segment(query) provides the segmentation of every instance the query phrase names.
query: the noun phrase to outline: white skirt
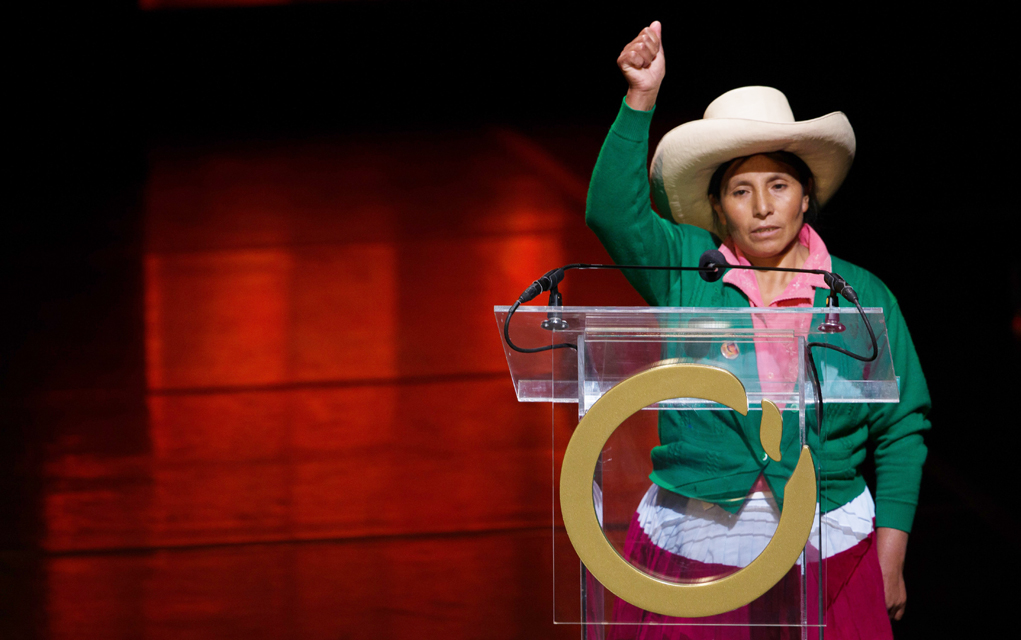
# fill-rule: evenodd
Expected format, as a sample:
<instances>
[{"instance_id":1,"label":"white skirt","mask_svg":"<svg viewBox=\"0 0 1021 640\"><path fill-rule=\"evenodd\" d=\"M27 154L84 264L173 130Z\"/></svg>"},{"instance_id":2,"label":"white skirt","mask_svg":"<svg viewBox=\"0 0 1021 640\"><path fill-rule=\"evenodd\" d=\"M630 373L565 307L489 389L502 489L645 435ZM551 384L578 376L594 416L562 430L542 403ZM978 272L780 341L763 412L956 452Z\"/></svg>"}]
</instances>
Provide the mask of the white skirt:
<instances>
[{"instance_id":1,"label":"white skirt","mask_svg":"<svg viewBox=\"0 0 1021 640\"><path fill-rule=\"evenodd\" d=\"M640 525L651 541L659 547L672 553L701 562L738 567L745 567L760 554L771 539L779 521L779 510L771 493L757 492L751 494L737 513L731 513L714 504L687 498L652 484L642 500L637 511ZM863 540L872 532L876 506L867 487L859 496L839 508L819 517L818 504L807 551L809 562L830 557L851 548ZM597 513L602 504L597 493Z\"/></svg>"}]
</instances>

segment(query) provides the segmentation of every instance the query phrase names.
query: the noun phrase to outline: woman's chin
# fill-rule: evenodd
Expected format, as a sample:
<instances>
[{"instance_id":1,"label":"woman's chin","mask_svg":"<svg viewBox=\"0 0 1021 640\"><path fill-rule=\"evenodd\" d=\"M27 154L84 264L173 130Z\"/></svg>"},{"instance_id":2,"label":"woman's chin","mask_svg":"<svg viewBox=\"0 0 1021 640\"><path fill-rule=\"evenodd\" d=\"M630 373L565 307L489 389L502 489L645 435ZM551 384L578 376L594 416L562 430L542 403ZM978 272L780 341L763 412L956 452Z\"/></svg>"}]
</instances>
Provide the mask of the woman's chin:
<instances>
[{"instance_id":1,"label":"woman's chin","mask_svg":"<svg viewBox=\"0 0 1021 640\"><path fill-rule=\"evenodd\" d=\"M786 245L779 241L771 239L765 241L749 242L747 246L738 245L741 249L747 258L767 259L774 258L782 252Z\"/></svg>"},{"instance_id":2,"label":"woman's chin","mask_svg":"<svg viewBox=\"0 0 1021 640\"><path fill-rule=\"evenodd\" d=\"M773 233L768 235L756 234L749 234L741 238L735 238L735 243L739 247L746 257L765 260L775 258L785 253L796 239L796 234L792 239L785 234Z\"/></svg>"}]
</instances>

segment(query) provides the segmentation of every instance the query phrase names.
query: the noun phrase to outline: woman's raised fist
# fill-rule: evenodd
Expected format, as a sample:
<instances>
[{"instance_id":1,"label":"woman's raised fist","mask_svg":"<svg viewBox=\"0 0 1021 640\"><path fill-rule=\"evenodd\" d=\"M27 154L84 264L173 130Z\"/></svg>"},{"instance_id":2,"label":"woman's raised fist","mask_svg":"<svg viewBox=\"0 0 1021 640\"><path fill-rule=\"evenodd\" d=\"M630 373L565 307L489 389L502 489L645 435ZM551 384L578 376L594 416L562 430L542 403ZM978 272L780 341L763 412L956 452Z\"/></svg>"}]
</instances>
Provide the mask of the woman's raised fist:
<instances>
[{"instance_id":1,"label":"woman's raised fist","mask_svg":"<svg viewBox=\"0 0 1021 640\"><path fill-rule=\"evenodd\" d=\"M617 62L629 85L626 101L633 110L649 110L654 106L659 89L665 74L665 63L661 35L661 25L659 21L655 21L642 30L638 36L625 47L618 58Z\"/></svg>"}]
</instances>

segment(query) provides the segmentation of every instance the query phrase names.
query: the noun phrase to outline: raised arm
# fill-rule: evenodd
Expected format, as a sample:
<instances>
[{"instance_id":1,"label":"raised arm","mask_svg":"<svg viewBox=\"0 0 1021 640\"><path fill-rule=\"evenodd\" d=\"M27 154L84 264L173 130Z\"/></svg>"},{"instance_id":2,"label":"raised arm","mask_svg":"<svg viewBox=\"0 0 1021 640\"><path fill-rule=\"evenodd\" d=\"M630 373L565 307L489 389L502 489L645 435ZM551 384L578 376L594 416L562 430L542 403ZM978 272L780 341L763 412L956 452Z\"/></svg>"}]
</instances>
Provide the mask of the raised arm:
<instances>
[{"instance_id":1,"label":"raised arm","mask_svg":"<svg viewBox=\"0 0 1021 640\"><path fill-rule=\"evenodd\" d=\"M659 22L654 22L625 47L616 61L628 83L627 96L605 141L594 169L589 189L586 210L586 220L617 264L681 264L679 237L680 227L661 218L651 209L647 167L649 126L655 102L665 73L665 60ZM676 275L662 271L634 271L625 273L631 283L650 304L659 305L666 304L671 282L676 282Z\"/></svg>"}]
</instances>

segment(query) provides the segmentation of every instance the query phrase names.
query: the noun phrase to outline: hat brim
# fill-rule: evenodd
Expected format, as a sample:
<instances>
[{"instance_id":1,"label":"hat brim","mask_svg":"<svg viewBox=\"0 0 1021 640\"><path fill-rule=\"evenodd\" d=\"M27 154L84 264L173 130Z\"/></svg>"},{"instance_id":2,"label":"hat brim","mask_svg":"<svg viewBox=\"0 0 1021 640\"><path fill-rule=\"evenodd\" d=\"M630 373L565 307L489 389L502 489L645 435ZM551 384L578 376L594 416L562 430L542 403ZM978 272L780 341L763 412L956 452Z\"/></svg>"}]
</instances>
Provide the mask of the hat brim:
<instances>
[{"instance_id":1,"label":"hat brim","mask_svg":"<svg viewBox=\"0 0 1021 640\"><path fill-rule=\"evenodd\" d=\"M790 123L776 123L742 119L724 118L695 120L675 128L665 135L656 149L650 171L650 177L659 209L667 203L671 215L678 223L695 225L713 231L713 212L707 192L712 175L721 164L735 158L779 151L791 152L801 158L813 173L816 197L824 205L839 188L849 171L855 152L855 136L847 117L840 111L815 119Z\"/></svg>"}]
</instances>

